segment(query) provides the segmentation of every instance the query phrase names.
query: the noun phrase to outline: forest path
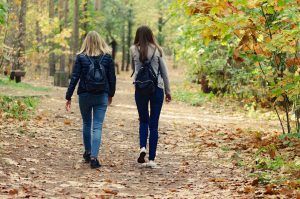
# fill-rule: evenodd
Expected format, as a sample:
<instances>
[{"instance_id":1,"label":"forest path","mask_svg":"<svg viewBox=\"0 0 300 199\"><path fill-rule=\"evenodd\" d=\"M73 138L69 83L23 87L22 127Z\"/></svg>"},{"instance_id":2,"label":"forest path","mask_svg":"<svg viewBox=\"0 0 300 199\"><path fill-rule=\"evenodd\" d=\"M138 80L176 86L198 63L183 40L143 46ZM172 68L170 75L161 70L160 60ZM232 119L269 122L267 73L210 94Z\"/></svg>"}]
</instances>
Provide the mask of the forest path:
<instances>
[{"instance_id":1,"label":"forest path","mask_svg":"<svg viewBox=\"0 0 300 199\"><path fill-rule=\"evenodd\" d=\"M273 125L261 120L255 120L234 112L230 114L209 108L197 108L174 102L164 105L161 116L159 132L159 141L157 153L157 162L160 168L152 169L139 166L136 162L139 150L138 141L138 117L133 96L133 86L128 78L118 77L117 91L112 105L108 108L103 131L100 153L100 161L103 166L98 170L91 170L88 164L83 163L82 156L83 151L80 114L77 102L77 95L73 96L72 113L66 113L64 108L65 102L64 97L66 89L56 88L48 93L49 97L43 98L35 118L26 122L11 121L0 125L0 152L1 156L0 167L0 198L18 197L19 198L31 196L50 198L249 198L243 190L245 186L252 181L234 159L238 151L248 151L247 147L243 143L244 137L241 133L242 129L272 127Z\"/></svg>"}]
</instances>

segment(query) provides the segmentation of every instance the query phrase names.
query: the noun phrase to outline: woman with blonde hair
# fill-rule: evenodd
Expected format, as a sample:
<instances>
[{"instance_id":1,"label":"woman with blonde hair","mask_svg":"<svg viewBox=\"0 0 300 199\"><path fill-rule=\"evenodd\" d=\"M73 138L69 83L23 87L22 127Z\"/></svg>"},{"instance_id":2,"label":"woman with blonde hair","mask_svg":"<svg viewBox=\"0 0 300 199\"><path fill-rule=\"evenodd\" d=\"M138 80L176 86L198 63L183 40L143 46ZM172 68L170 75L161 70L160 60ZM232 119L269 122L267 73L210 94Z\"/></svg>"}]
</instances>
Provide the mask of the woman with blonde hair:
<instances>
[{"instance_id":1,"label":"woman with blonde hair","mask_svg":"<svg viewBox=\"0 0 300 199\"><path fill-rule=\"evenodd\" d=\"M91 30L87 35L83 42L80 52L77 54L69 87L66 94L66 110L70 112L71 104L71 98L78 82L80 80L77 92L79 96L79 105L83 123L83 142L85 151L83 155L85 162L90 163L91 168L98 168L101 166L98 160L99 149L101 143L102 127L106 111L108 105L112 103L112 97L114 96L116 87L116 79L114 65L111 54L111 50L97 32ZM91 136L91 129L93 129L93 133Z\"/></svg>"}]
</instances>

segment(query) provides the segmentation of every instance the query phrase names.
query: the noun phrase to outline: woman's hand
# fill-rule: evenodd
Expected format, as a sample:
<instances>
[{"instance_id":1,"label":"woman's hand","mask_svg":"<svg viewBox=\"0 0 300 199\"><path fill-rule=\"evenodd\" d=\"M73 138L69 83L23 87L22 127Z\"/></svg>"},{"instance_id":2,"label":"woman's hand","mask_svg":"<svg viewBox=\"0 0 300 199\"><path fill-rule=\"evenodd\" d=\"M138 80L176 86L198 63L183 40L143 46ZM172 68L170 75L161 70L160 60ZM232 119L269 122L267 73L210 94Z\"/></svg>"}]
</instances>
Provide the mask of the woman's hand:
<instances>
[{"instance_id":1,"label":"woman's hand","mask_svg":"<svg viewBox=\"0 0 300 199\"><path fill-rule=\"evenodd\" d=\"M65 106L67 112L68 110L68 113L71 109L71 100L67 100L66 105Z\"/></svg>"},{"instance_id":2,"label":"woman's hand","mask_svg":"<svg viewBox=\"0 0 300 199\"><path fill-rule=\"evenodd\" d=\"M171 102L172 100L172 98L170 94L167 94L166 97L166 99L165 99L167 103Z\"/></svg>"},{"instance_id":3,"label":"woman's hand","mask_svg":"<svg viewBox=\"0 0 300 199\"><path fill-rule=\"evenodd\" d=\"M112 97L109 96L108 99L108 105L111 105L112 103Z\"/></svg>"}]
</instances>

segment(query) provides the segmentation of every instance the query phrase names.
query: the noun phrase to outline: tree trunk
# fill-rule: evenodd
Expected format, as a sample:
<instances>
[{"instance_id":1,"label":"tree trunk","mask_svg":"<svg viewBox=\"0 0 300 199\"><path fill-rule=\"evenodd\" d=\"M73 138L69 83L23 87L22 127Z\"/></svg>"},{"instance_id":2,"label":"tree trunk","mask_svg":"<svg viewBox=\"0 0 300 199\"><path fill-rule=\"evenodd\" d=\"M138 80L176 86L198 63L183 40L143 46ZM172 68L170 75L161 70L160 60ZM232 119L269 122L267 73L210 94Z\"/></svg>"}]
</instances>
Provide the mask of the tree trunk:
<instances>
[{"instance_id":1,"label":"tree trunk","mask_svg":"<svg viewBox=\"0 0 300 199\"><path fill-rule=\"evenodd\" d=\"M125 39L126 35L125 28L126 24L124 19L123 25L122 36L122 63L121 70L124 71L125 69L126 53L126 48Z\"/></svg>"},{"instance_id":2,"label":"tree trunk","mask_svg":"<svg viewBox=\"0 0 300 199\"><path fill-rule=\"evenodd\" d=\"M18 70L22 71L24 70L25 60L25 47L26 29L26 16L27 4L27 0L22 0L21 2L21 6L19 14L19 22L18 27L19 29L18 34L16 38L16 42L14 47L15 51L14 61L13 66L13 70ZM15 78L11 76L11 80Z\"/></svg>"},{"instance_id":3,"label":"tree trunk","mask_svg":"<svg viewBox=\"0 0 300 199\"><path fill-rule=\"evenodd\" d=\"M54 85L57 86L66 87L68 84L68 75L66 71L65 72L66 61L65 56L66 58L65 51L65 47L62 47L62 53L60 56L60 68L59 72L56 72L54 78ZM60 30L61 32L67 27L69 6L69 0L59 0L59 18L62 23L60 23Z\"/></svg>"},{"instance_id":4,"label":"tree trunk","mask_svg":"<svg viewBox=\"0 0 300 199\"><path fill-rule=\"evenodd\" d=\"M74 30L73 39L73 55L75 56L77 52L79 49L79 0L74 0L74 28L73 32Z\"/></svg>"},{"instance_id":5,"label":"tree trunk","mask_svg":"<svg viewBox=\"0 0 300 199\"><path fill-rule=\"evenodd\" d=\"M101 0L95 0L94 5L96 11L99 11L101 8Z\"/></svg>"},{"instance_id":6,"label":"tree trunk","mask_svg":"<svg viewBox=\"0 0 300 199\"><path fill-rule=\"evenodd\" d=\"M127 43L127 54L126 71L129 71L130 61L130 54L129 50L131 45L132 35L133 18L132 11L132 6L131 4L128 12L128 28Z\"/></svg>"},{"instance_id":7,"label":"tree trunk","mask_svg":"<svg viewBox=\"0 0 300 199\"><path fill-rule=\"evenodd\" d=\"M74 0L74 18L73 35L73 52L71 56L72 64L70 65L74 65L76 54L78 52L79 48L79 0Z\"/></svg>"},{"instance_id":8,"label":"tree trunk","mask_svg":"<svg viewBox=\"0 0 300 199\"><path fill-rule=\"evenodd\" d=\"M40 46L44 44L41 43L43 42L42 39L42 34L39 22L39 20L37 20L36 23L36 40L38 44L37 49L36 51L38 55L36 63L37 63L35 67L35 72L39 77L41 74L41 69L42 71L41 64L40 50Z\"/></svg>"},{"instance_id":9,"label":"tree trunk","mask_svg":"<svg viewBox=\"0 0 300 199\"><path fill-rule=\"evenodd\" d=\"M67 27L69 6L68 2L70 2L67 0L59 0L59 8L60 12L59 13L59 17L60 21L63 21L60 26L60 30L61 32ZM66 49L64 48L66 47L62 47L62 53L60 57L60 70L61 72L65 72L65 68L66 62L65 57L65 53L64 53Z\"/></svg>"},{"instance_id":10,"label":"tree trunk","mask_svg":"<svg viewBox=\"0 0 300 199\"><path fill-rule=\"evenodd\" d=\"M55 54L52 52L54 49L53 45L50 41L49 46L50 46L49 61L48 59L49 68L49 74L50 76L54 76L55 72L56 64L55 58ZM51 24L53 20L55 15L55 0L49 0L49 18ZM53 36L53 34L51 34L50 37L51 39Z\"/></svg>"},{"instance_id":11,"label":"tree trunk","mask_svg":"<svg viewBox=\"0 0 300 199\"><path fill-rule=\"evenodd\" d=\"M88 32L88 6L89 0L82 0L84 1L83 4L83 23L82 27L84 31L83 38L82 36L82 41L84 40Z\"/></svg>"}]
</instances>

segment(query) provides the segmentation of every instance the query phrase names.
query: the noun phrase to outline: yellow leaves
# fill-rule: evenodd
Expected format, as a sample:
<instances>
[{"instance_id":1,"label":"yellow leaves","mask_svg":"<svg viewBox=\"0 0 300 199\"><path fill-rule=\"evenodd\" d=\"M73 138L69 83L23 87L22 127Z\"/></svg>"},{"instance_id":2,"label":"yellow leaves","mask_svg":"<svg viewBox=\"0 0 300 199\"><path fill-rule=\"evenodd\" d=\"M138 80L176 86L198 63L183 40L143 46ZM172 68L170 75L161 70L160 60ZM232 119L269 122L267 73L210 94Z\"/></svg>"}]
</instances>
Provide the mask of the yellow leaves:
<instances>
[{"instance_id":1,"label":"yellow leaves","mask_svg":"<svg viewBox=\"0 0 300 199\"><path fill-rule=\"evenodd\" d=\"M262 43L264 40L264 36L261 34L260 34L257 39L258 42Z\"/></svg>"},{"instance_id":2,"label":"yellow leaves","mask_svg":"<svg viewBox=\"0 0 300 199\"><path fill-rule=\"evenodd\" d=\"M69 39L72 35L72 29L70 28L66 28L64 29L63 29L61 33L55 35L53 39L52 38L52 42L53 42L60 45L61 46L66 48L70 45L68 45L68 40L66 39Z\"/></svg>"}]
</instances>

